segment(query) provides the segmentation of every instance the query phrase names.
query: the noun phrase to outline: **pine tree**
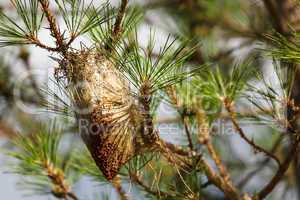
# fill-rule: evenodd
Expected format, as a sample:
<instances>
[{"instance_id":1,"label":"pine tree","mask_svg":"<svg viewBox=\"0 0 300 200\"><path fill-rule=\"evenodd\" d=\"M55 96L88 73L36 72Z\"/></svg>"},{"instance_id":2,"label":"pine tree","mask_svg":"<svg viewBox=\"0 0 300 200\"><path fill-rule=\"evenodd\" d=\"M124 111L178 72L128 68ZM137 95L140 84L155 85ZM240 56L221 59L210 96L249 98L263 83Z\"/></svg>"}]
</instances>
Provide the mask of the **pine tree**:
<instances>
[{"instance_id":1,"label":"pine tree","mask_svg":"<svg viewBox=\"0 0 300 200\"><path fill-rule=\"evenodd\" d=\"M112 185L121 199L221 199L244 200L283 199L295 188L300 188L299 180L292 181L294 174L299 177L298 165L299 129L298 61L300 62L298 37L299 21L297 14L299 6L297 1L264 0L260 1L219 1L175 0L145 1L142 5L126 0L121 0L119 6L112 6L110 2L103 3L80 0L10 0L17 17L3 9L0 14L0 46L4 49L20 50L17 56L22 62L26 70L30 71L30 53L26 46L45 50L56 66L51 82L55 87L41 87L33 76L29 76L29 83L21 83L22 95L17 96L21 100L56 116L56 120L50 123L42 120L36 120L30 114L15 110L15 120L21 128L20 133L0 122L0 130L9 134L11 143L15 148L6 150L7 155L17 160L17 164L8 167L8 171L22 176L21 184L35 195L51 195L59 199L81 199L74 186L83 177L87 176L97 183ZM9 63L2 62L0 70L0 94L9 113L16 106L10 103L16 96L12 69ZM139 28L144 23L161 26L167 34L163 43L154 42L160 37L150 28L146 46L140 43L141 32ZM178 143L163 137L167 133L159 126L164 124L175 124L180 128L173 132L182 132L184 140ZM239 157L238 148L250 148L253 159ZM53 42L49 44L41 40L41 31L47 30ZM160 106L166 106L174 112L166 118L160 110ZM275 72L271 77L263 71L267 60L272 62L267 67ZM164 19L158 23L150 18L147 12L152 12ZM285 182L284 192L279 197L275 187ZM137 190L131 193L125 188L126 183L133 184ZM231 48L228 41L238 40L239 46ZM250 131L259 132L258 124L264 128L262 133L249 135ZM67 128L65 118L72 119L72 126ZM265 176L258 180L259 185L251 184L252 179ZM235 140L227 135L231 134L240 141L232 145ZM223 126L231 126L232 130L223 130ZM248 49L245 56L241 56L243 49ZM265 170L268 165L272 174ZM175 133L168 133L170 138ZM293 163L295 170L290 170Z\"/></svg>"}]
</instances>

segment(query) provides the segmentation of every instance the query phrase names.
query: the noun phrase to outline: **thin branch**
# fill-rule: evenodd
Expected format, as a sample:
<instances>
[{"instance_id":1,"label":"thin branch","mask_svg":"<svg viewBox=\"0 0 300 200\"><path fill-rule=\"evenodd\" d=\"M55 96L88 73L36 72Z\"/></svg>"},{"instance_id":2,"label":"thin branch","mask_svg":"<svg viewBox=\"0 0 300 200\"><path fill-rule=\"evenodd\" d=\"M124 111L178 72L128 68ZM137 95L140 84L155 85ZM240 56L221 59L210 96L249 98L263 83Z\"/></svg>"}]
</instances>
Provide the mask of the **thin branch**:
<instances>
[{"instance_id":1,"label":"thin branch","mask_svg":"<svg viewBox=\"0 0 300 200\"><path fill-rule=\"evenodd\" d=\"M201 157L198 163L210 182L220 189L220 190L224 192L225 196L229 198L229 199L236 200L240 199L239 195L236 189L237 188L232 187L232 185L229 185L224 182L221 177L216 174L211 166Z\"/></svg>"},{"instance_id":2,"label":"thin branch","mask_svg":"<svg viewBox=\"0 0 300 200\"><path fill-rule=\"evenodd\" d=\"M122 0L121 5L118 12L116 20L114 25L113 34L114 37L118 37L118 36L122 30L121 24L125 14L126 8L128 4L128 0Z\"/></svg>"},{"instance_id":3,"label":"thin branch","mask_svg":"<svg viewBox=\"0 0 300 200\"><path fill-rule=\"evenodd\" d=\"M29 41L33 44L41 48L45 49L49 51L58 52L59 50L59 48L57 47L51 47L47 45L42 43L36 36L32 35L30 36L28 36Z\"/></svg>"},{"instance_id":4,"label":"thin branch","mask_svg":"<svg viewBox=\"0 0 300 200\"><path fill-rule=\"evenodd\" d=\"M266 112L270 113L273 111L269 110L263 110L265 111L259 110L253 110L242 109L241 111L237 112L236 113L237 117L252 118L258 117L256 116L258 115L262 115L266 113ZM176 123L180 122L181 118L178 116L173 116L171 117L164 117L156 118L154 119L154 123L159 124L167 124ZM230 114L227 112L221 112L218 117L221 119L230 119Z\"/></svg>"},{"instance_id":5,"label":"thin branch","mask_svg":"<svg viewBox=\"0 0 300 200\"><path fill-rule=\"evenodd\" d=\"M145 183L143 181L140 177L136 174L131 173L130 176L131 180L137 184L141 187L148 193L154 196L155 196L160 199L162 197L175 196L171 194L160 190L154 190L149 186Z\"/></svg>"},{"instance_id":6,"label":"thin branch","mask_svg":"<svg viewBox=\"0 0 300 200\"><path fill-rule=\"evenodd\" d=\"M225 108L230 115L230 118L232 122L234 127L238 133L241 137L245 141L252 147L256 150L256 151L261 152L275 160L280 167L280 161L276 156L265 149L259 146L252 141L253 140L248 139L242 128L240 127L238 122L237 121L236 116L236 112L235 112L233 107L233 103L227 99L224 99L224 104Z\"/></svg>"},{"instance_id":7,"label":"thin branch","mask_svg":"<svg viewBox=\"0 0 300 200\"><path fill-rule=\"evenodd\" d=\"M178 112L181 116L181 121L183 121L183 123L185 131L187 137L188 143L190 150L194 150L191 134L189 128L188 116L185 110L181 113L180 111L183 107L182 103L180 101L177 97L176 90L174 86L172 86L167 89L167 93L170 99L175 106Z\"/></svg>"},{"instance_id":8,"label":"thin branch","mask_svg":"<svg viewBox=\"0 0 300 200\"><path fill-rule=\"evenodd\" d=\"M272 192L272 191L278 183L282 178L288 169L295 156L297 155L298 151L299 144L299 140L296 140L291 148L289 153L288 153L286 158L282 165L279 166L279 168L276 173L268 184L257 194L256 199L259 200L264 199L268 194Z\"/></svg>"},{"instance_id":9,"label":"thin branch","mask_svg":"<svg viewBox=\"0 0 300 200\"><path fill-rule=\"evenodd\" d=\"M126 192L124 190L121 184L121 178L118 176L117 176L112 180L112 184L116 190L119 195L121 200L129 200L129 199Z\"/></svg>"},{"instance_id":10,"label":"thin branch","mask_svg":"<svg viewBox=\"0 0 300 200\"><path fill-rule=\"evenodd\" d=\"M251 179L253 177L261 170L265 167L266 167L268 163L269 163L271 159L270 157L266 157L261 163L260 166L255 169L247 174L237 185L239 188L243 188ZM280 135L276 141L275 142L271 150L271 153L275 153L275 152L278 148L279 147L281 142L284 135Z\"/></svg>"},{"instance_id":11,"label":"thin branch","mask_svg":"<svg viewBox=\"0 0 300 200\"><path fill-rule=\"evenodd\" d=\"M190 157L191 156L195 156L200 155L195 151L188 151L184 149L180 146L173 144L169 142L165 142L164 140L164 145L172 152L175 154L179 154L178 155Z\"/></svg>"},{"instance_id":12,"label":"thin branch","mask_svg":"<svg viewBox=\"0 0 300 200\"><path fill-rule=\"evenodd\" d=\"M74 200L78 200L78 197L72 192L70 192L66 195L69 197Z\"/></svg>"},{"instance_id":13,"label":"thin branch","mask_svg":"<svg viewBox=\"0 0 300 200\"><path fill-rule=\"evenodd\" d=\"M188 141L190 150L194 151L192 150L194 150L191 134L189 129L189 125L188 118L187 116L184 116L183 119L184 126Z\"/></svg>"},{"instance_id":14,"label":"thin branch","mask_svg":"<svg viewBox=\"0 0 300 200\"><path fill-rule=\"evenodd\" d=\"M221 176L226 184L232 186L230 187L234 188L232 181L230 180L230 176L225 166L222 162L219 155L218 154L212 144L209 130L209 126L207 122L206 116L204 111L200 108L198 112L197 113L198 131L199 142L207 147L208 152L215 163L217 167L220 172Z\"/></svg>"},{"instance_id":15,"label":"thin branch","mask_svg":"<svg viewBox=\"0 0 300 200\"><path fill-rule=\"evenodd\" d=\"M49 1L47 0L39 0L40 3L43 11L44 12L49 24L50 28L51 35L56 39L56 44L57 48L63 52L61 53L65 53L66 49L66 46L64 42L63 35L62 35L60 30L57 24L56 19L49 8Z\"/></svg>"},{"instance_id":16,"label":"thin branch","mask_svg":"<svg viewBox=\"0 0 300 200\"><path fill-rule=\"evenodd\" d=\"M58 169L55 168L52 163L48 161L44 161L43 165L47 173L48 178L50 179L53 184L54 185L58 187L59 191L52 190L53 193L59 192L60 193L62 192L64 196L64 197L66 200L68 196L69 197L74 200L78 200L77 196L71 191L70 187L67 183L65 179L65 176L62 170Z\"/></svg>"},{"instance_id":17,"label":"thin branch","mask_svg":"<svg viewBox=\"0 0 300 200\"><path fill-rule=\"evenodd\" d=\"M211 142L208 142L206 145L209 153L214 161L219 170L221 175L225 182L229 183L227 184L232 184L231 180L230 179L229 173L226 168L225 165L224 166L220 158L220 157L213 146Z\"/></svg>"}]
</instances>

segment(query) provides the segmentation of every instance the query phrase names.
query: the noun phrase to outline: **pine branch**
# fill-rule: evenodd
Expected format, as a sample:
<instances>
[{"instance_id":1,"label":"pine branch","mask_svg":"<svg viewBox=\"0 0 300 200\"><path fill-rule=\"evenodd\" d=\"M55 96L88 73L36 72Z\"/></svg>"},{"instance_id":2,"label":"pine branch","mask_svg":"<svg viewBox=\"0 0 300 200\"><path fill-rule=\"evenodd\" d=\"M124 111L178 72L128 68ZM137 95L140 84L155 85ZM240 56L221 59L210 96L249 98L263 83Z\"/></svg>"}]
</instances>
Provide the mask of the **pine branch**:
<instances>
[{"instance_id":1,"label":"pine branch","mask_svg":"<svg viewBox=\"0 0 300 200\"><path fill-rule=\"evenodd\" d=\"M221 160L220 157L213 146L211 140L211 136L209 130L209 126L207 121L206 116L203 110L201 110L201 107L199 107L197 113L198 134L198 138L201 145L202 144L206 146L211 157L215 163L220 173L223 180L222 180L225 184L231 186L229 187L234 188L233 184L230 177L229 173L224 165Z\"/></svg>"},{"instance_id":2,"label":"pine branch","mask_svg":"<svg viewBox=\"0 0 300 200\"><path fill-rule=\"evenodd\" d=\"M15 138L13 138L13 141L18 148L19 151L15 152L8 152L8 156L9 155L20 161L17 166L13 167L12 172L28 177L29 176L33 178L33 180L30 184L36 186L35 189L41 189L43 192L46 188L51 187L51 193L56 197L61 198L65 198L69 197L74 200L78 200L77 196L72 191L70 186L66 179L66 175L67 171L60 165L58 157L58 149L59 143L61 139L61 133L56 130L55 127L50 130L45 131L46 127L41 126L39 130L36 134L29 136L23 136L19 135ZM43 194L47 194L46 190Z\"/></svg>"},{"instance_id":3,"label":"pine branch","mask_svg":"<svg viewBox=\"0 0 300 200\"><path fill-rule=\"evenodd\" d=\"M116 190L119 195L121 200L129 200L129 198L126 193L123 189L121 184L121 180L119 176L117 176L112 180L112 184Z\"/></svg>"},{"instance_id":4,"label":"pine branch","mask_svg":"<svg viewBox=\"0 0 300 200\"><path fill-rule=\"evenodd\" d=\"M103 14L105 19L108 19L103 23L99 24L90 30L89 31L90 34L92 39L96 44L98 47L103 48L109 52L114 50L118 48L117 47L122 41L124 39L134 30L140 21L142 17L142 12L138 7L126 8L125 11L126 11L123 16L123 20L121 20L120 29L120 30L117 35L114 35L114 31L116 20L116 16L114 16L118 14L114 14L117 12L115 8L108 6L105 7L104 14Z\"/></svg>"},{"instance_id":5,"label":"pine branch","mask_svg":"<svg viewBox=\"0 0 300 200\"><path fill-rule=\"evenodd\" d=\"M238 133L241 137L246 142L257 151L260 152L264 153L266 156L271 157L280 167L281 163L280 160L273 154L263 148L259 146L249 139L247 137L242 129L239 125L236 119L236 115L232 104L234 103L230 101L227 100L229 99L224 99L224 105L226 109L230 115L231 120L234 126L234 127Z\"/></svg>"},{"instance_id":6,"label":"pine branch","mask_svg":"<svg viewBox=\"0 0 300 200\"><path fill-rule=\"evenodd\" d=\"M69 197L74 200L78 200L77 196L70 190L70 186L66 183L64 172L59 169L55 168L52 163L50 163L47 161L46 160L43 164L43 166L45 170L47 173L47 175L52 182L55 187L54 188L51 192L55 195L53 196L63 196L63 198Z\"/></svg>"},{"instance_id":7,"label":"pine branch","mask_svg":"<svg viewBox=\"0 0 300 200\"><path fill-rule=\"evenodd\" d=\"M49 7L49 1L47 0L39 0L39 2L41 5L43 12L44 12L50 27L50 31L52 36L56 39L56 43L57 49L58 49L64 53L66 53L66 47L63 36L61 33L61 32L56 21L56 19L52 13Z\"/></svg>"},{"instance_id":8,"label":"pine branch","mask_svg":"<svg viewBox=\"0 0 300 200\"><path fill-rule=\"evenodd\" d=\"M189 120L187 116L184 116L183 120L184 126L184 127L188 141L190 150L192 150L193 152L194 148L192 140L191 132L189 128Z\"/></svg>"},{"instance_id":9,"label":"pine branch","mask_svg":"<svg viewBox=\"0 0 300 200\"><path fill-rule=\"evenodd\" d=\"M271 160L271 158L269 157L267 157L261 162L260 166L255 169L247 174L241 181L237 184L238 188L244 188L245 185L260 171L265 167L269 165L268 164ZM276 152L276 151L280 146L282 140L284 136L285 135L280 135L273 145L273 146L270 152L272 153L272 154Z\"/></svg>"},{"instance_id":10,"label":"pine branch","mask_svg":"<svg viewBox=\"0 0 300 200\"><path fill-rule=\"evenodd\" d=\"M167 193L163 191L159 190L154 190L143 181L138 175L134 173L130 173L130 179L137 184L142 188L143 188L143 190L152 195L158 198L158 199L163 198L174 196L173 194Z\"/></svg>"},{"instance_id":11,"label":"pine branch","mask_svg":"<svg viewBox=\"0 0 300 200\"><path fill-rule=\"evenodd\" d=\"M159 140L159 135L158 137L157 132L154 131L153 121L152 117L150 113L151 95L150 89L148 84L146 82L141 88L140 90L139 99L140 106L142 118L143 118L143 123L141 127L141 133L144 141L146 145L151 145L155 143L155 142Z\"/></svg>"},{"instance_id":12,"label":"pine branch","mask_svg":"<svg viewBox=\"0 0 300 200\"><path fill-rule=\"evenodd\" d=\"M228 185L223 181L221 177L216 174L211 166L202 158L200 158L200 160L198 162L201 170L203 170L209 181L217 187L222 191L224 192L225 196L229 198L229 199L238 200L240 199L240 197L236 189L230 185Z\"/></svg>"},{"instance_id":13,"label":"pine branch","mask_svg":"<svg viewBox=\"0 0 300 200\"><path fill-rule=\"evenodd\" d=\"M146 86L152 96L157 91L166 88L196 75L205 70L208 65L204 65L198 66L192 69L184 68L184 65L193 53L196 47L188 49L187 48L189 41L184 41L180 43L178 47L174 48L177 39L171 39L170 34L163 45L160 49L158 55L159 55L154 61L151 56L154 49L154 35L150 33L150 41L147 48L147 51L144 51L140 48L136 34L134 39L117 46L115 54L111 54L107 55L117 66L121 72L139 91Z\"/></svg>"},{"instance_id":14,"label":"pine branch","mask_svg":"<svg viewBox=\"0 0 300 200\"><path fill-rule=\"evenodd\" d=\"M177 95L175 87L170 87L167 89L167 93L172 102L172 105L175 105L175 107L179 113L180 114L182 115L182 119L184 127L188 142L189 147L192 152L194 150L192 138L191 133L189 127L189 119L185 109L181 102L177 97ZM183 112L179 112L182 110L183 110Z\"/></svg>"},{"instance_id":15,"label":"pine branch","mask_svg":"<svg viewBox=\"0 0 300 200\"><path fill-rule=\"evenodd\" d=\"M12 5L16 10L20 18L22 23L18 24L14 19L3 13L3 11L0 12L0 45L3 46L15 45L30 44L32 43L31 38L36 38L41 25L41 22L43 18L43 15L40 15L38 11L38 4L36 0L28 0L28 2L24 2L23 0L12 0Z\"/></svg>"},{"instance_id":16,"label":"pine branch","mask_svg":"<svg viewBox=\"0 0 300 200\"><path fill-rule=\"evenodd\" d=\"M118 12L116 20L114 26L113 33L113 37L118 37L118 36L122 30L121 24L125 14L127 5L129 0L121 0L121 5Z\"/></svg>"},{"instance_id":17,"label":"pine branch","mask_svg":"<svg viewBox=\"0 0 300 200\"><path fill-rule=\"evenodd\" d=\"M109 3L107 2L96 7L93 5L93 1L87 4L85 0L72 0L68 1L60 0L55 0L56 5L57 5L66 25L68 30L70 34L70 38L68 42L67 41L67 46L70 46L73 41L79 36L93 30L95 27L100 26L104 23L110 20L111 16Z\"/></svg>"},{"instance_id":18,"label":"pine branch","mask_svg":"<svg viewBox=\"0 0 300 200\"><path fill-rule=\"evenodd\" d=\"M41 42L37 37L33 36L29 36L28 38L30 42L30 44L33 44L40 48L45 49L51 52L51 51L55 52L59 52L60 50L60 48L58 47L51 47Z\"/></svg>"},{"instance_id":19,"label":"pine branch","mask_svg":"<svg viewBox=\"0 0 300 200\"><path fill-rule=\"evenodd\" d=\"M279 167L279 168L276 173L267 185L256 195L254 195L254 199L257 200L261 200L265 198L268 194L270 194L275 187L285 174L289 167L291 163L295 157L299 152L298 150L299 146L299 140L297 139L292 145L292 146L285 160Z\"/></svg>"}]
</instances>

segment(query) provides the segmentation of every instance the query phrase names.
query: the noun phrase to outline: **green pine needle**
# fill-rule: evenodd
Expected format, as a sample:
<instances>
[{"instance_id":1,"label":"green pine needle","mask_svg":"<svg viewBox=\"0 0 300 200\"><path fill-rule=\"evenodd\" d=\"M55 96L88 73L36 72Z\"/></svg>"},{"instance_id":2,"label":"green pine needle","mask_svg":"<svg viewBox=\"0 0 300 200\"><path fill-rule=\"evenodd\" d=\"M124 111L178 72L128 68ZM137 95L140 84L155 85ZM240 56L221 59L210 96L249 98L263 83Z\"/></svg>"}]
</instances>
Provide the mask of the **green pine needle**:
<instances>
[{"instance_id":1,"label":"green pine needle","mask_svg":"<svg viewBox=\"0 0 300 200\"><path fill-rule=\"evenodd\" d=\"M88 149L85 149L73 154L73 158L71 164L71 168L76 172L79 174L84 175L90 177L96 182L101 184L106 183L106 180L92 158L90 154L87 150Z\"/></svg>"},{"instance_id":2,"label":"green pine needle","mask_svg":"<svg viewBox=\"0 0 300 200\"><path fill-rule=\"evenodd\" d=\"M27 173L37 174L41 173L41 170L43 170L43 162L50 161L54 166L58 165L57 152L58 154L58 146L61 138L61 134L59 130L53 124L53 127L49 129L42 124L39 132L31 136L23 135L19 135L14 141L15 145L18 149L18 151L9 153L9 155L15 158L21 162L16 172L20 174L29 174Z\"/></svg>"},{"instance_id":3,"label":"green pine needle","mask_svg":"<svg viewBox=\"0 0 300 200\"><path fill-rule=\"evenodd\" d=\"M291 40L284 36L279 33L275 33L272 35L264 35L268 42L269 41L273 48L269 48L261 49L277 59L299 63L300 61L300 46L298 41L299 39L299 35L294 35L295 40Z\"/></svg>"},{"instance_id":4,"label":"green pine needle","mask_svg":"<svg viewBox=\"0 0 300 200\"><path fill-rule=\"evenodd\" d=\"M65 23L69 32L70 32L71 36L76 38L76 37L85 33L89 31L95 27L103 23L108 20L105 15L104 12L109 5L108 2L105 3L97 7L94 7L93 2L92 0L88 5L85 0L55 0L60 12L62 15Z\"/></svg>"},{"instance_id":5,"label":"green pine needle","mask_svg":"<svg viewBox=\"0 0 300 200\"><path fill-rule=\"evenodd\" d=\"M38 0L11 0L11 1L17 12L19 17L21 18L21 23L16 22L16 20L12 18L5 14L1 10L0 17L0 46L18 45L23 44L31 44L30 37L36 37L39 30L41 26L41 22L44 16L39 12L38 7Z\"/></svg>"},{"instance_id":6,"label":"green pine needle","mask_svg":"<svg viewBox=\"0 0 300 200\"><path fill-rule=\"evenodd\" d=\"M193 69L189 69L183 66L193 53L196 47L191 49L187 49L189 41L180 42L176 48L177 39L173 39L169 36L157 54L154 52L154 35L150 33L150 41L146 49L141 48L137 40L137 35L127 43L122 45L118 45L117 50L114 55L109 55L117 64L119 69L130 82L139 90L141 89L144 84L147 84L152 94L157 91L182 81L201 72L207 65L200 66Z\"/></svg>"},{"instance_id":7,"label":"green pine needle","mask_svg":"<svg viewBox=\"0 0 300 200\"><path fill-rule=\"evenodd\" d=\"M125 15L124 20L122 20L122 25L121 23L122 30L118 38L113 38L113 31L116 18L116 15L117 9L113 7L107 5L105 13L106 17L108 20L104 23L100 24L89 31L90 35L92 39L98 46L103 47L109 47L110 49L114 49L114 47L115 43L128 36L131 32L137 25L140 21L142 17L142 10L138 7L129 7L126 12Z\"/></svg>"},{"instance_id":8,"label":"green pine needle","mask_svg":"<svg viewBox=\"0 0 300 200\"><path fill-rule=\"evenodd\" d=\"M43 125L39 125L38 132L30 135L19 135L13 141L17 149L13 151L8 152L8 155L19 161L12 166L11 165L10 172L22 175L23 179L22 178L21 185L22 189L30 190L34 191L33 195L47 195L52 193L56 183L49 177L49 173L54 173L58 174L60 170L65 176L69 173L62 165L60 156L64 154L59 153L59 144L61 140L62 133L61 132L54 123L49 127ZM50 169L53 172L49 172Z\"/></svg>"}]
</instances>

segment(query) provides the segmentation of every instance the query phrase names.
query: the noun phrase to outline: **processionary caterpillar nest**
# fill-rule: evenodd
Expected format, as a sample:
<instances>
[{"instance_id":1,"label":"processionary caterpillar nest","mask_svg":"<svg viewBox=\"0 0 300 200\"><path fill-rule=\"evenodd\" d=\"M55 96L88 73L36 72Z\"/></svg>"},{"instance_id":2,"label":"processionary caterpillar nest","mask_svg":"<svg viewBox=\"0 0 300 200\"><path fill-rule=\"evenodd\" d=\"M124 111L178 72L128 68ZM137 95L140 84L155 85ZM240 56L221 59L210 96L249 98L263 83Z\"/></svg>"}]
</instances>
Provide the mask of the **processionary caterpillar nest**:
<instances>
[{"instance_id":1,"label":"processionary caterpillar nest","mask_svg":"<svg viewBox=\"0 0 300 200\"><path fill-rule=\"evenodd\" d=\"M85 120L89 122L89 127L88 132L81 130L81 135L89 150L93 158L105 177L111 181L120 169L128 160L134 156L138 146L136 142L136 133L138 125L138 114L134 101L134 99L130 93L130 88L129 83L111 61L104 56L92 50L81 50L81 51L69 53L69 56L63 60L63 66L68 85L72 88L71 92L73 103L76 108L76 116L77 120Z\"/></svg>"}]
</instances>

